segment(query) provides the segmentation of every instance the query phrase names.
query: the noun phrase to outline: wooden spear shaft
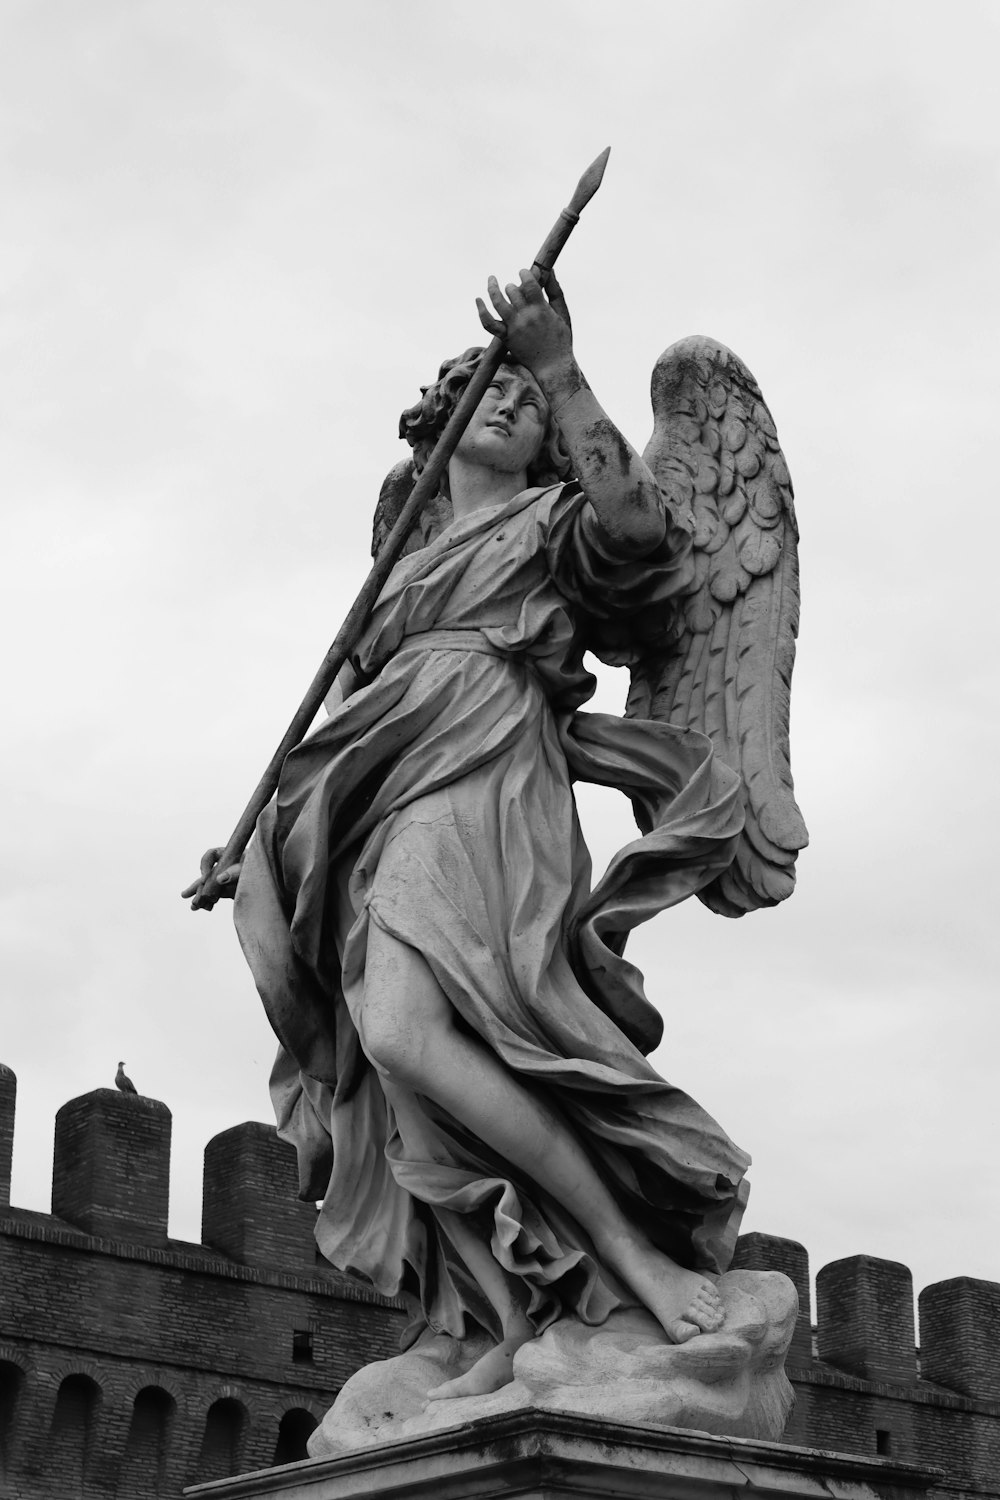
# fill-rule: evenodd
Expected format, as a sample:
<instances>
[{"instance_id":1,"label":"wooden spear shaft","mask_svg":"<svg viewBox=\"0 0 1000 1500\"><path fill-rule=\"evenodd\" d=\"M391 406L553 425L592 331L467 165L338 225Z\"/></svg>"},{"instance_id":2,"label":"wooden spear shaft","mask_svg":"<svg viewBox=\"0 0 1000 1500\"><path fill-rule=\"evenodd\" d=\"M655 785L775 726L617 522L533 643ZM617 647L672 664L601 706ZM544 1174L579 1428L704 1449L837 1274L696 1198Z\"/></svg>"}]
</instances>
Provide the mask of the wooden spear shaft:
<instances>
[{"instance_id":1,"label":"wooden spear shaft","mask_svg":"<svg viewBox=\"0 0 1000 1500\"><path fill-rule=\"evenodd\" d=\"M261 812L275 793L285 757L304 737L343 666L356 647L383 586L404 547L411 528L425 503L437 493L442 475L473 414L503 361L506 347L500 338L492 339L382 547L371 570L261 778L214 869L204 881L191 903L192 909L212 909L221 893L214 871L222 871L241 858ZM543 284L579 218L580 213L599 188L610 152L610 146L590 165L580 179L568 206L562 210L533 261L533 269Z\"/></svg>"}]
</instances>

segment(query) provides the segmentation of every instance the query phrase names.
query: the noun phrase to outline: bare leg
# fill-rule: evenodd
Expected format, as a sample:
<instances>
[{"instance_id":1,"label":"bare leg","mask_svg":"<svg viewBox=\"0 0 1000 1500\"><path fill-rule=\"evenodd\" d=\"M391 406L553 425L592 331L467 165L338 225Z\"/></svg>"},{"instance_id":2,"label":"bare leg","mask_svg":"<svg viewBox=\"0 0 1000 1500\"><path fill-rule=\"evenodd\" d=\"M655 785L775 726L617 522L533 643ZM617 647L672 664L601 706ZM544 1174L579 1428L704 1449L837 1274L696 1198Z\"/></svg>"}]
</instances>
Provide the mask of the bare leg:
<instances>
[{"instance_id":1,"label":"bare leg","mask_svg":"<svg viewBox=\"0 0 1000 1500\"><path fill-rule=\"evenodd\" d=\"M527 1314L528 1295L517 1296L504 1272L495 1259L488 1244L478 1237L463 1215L447 1212L440 1215L445 1222L446 1231L458 1248L467 1266L500 1319L503 1335L501 1342L489 1350L465 1373L428 1391L429 1399L450 1399L493 1392L511 1381L514 1355L521 1346L535 1335Z\"/></svg>"},{"instance_id":2,"label":"bare leg","mask_svg":"<svg viewBox=\"0 0 1000 1500\"><path fill-rule=\"evenodd\" d=\"M588 1230L600 1258L635 1294L659 1322L670 1341L678 1343L721 1326L725 1315L716 1288L707 1276L683 1268L655 1248L639 1228L627 1220L563 1117L507 1070L485 1045L455 1028L451 1007L420 956L373 924L369 936L361 1036L367 1054L378 1069L434 1100L559 1202Z\"/></svg>"}]
</instances>

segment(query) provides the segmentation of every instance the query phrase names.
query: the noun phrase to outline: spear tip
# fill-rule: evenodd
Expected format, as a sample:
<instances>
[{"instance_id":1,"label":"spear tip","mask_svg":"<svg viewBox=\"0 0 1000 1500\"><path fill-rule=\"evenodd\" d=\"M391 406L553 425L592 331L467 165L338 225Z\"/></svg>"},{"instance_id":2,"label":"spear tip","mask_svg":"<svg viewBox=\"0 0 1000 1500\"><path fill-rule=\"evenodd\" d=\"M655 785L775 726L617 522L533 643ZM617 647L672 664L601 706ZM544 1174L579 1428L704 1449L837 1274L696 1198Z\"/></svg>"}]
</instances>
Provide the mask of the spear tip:
<instances>
[{"instance_id":1,"label":"spear tip","mask_svg":"<svg viewBox=\"0 0 1000 1500\"><path fill-rule=\"evenodd\" d=\"M593 161L580 178L569 205L570 210L578 215L600 187L611 150L610 145Z\"/></svg>"}]
</instances>

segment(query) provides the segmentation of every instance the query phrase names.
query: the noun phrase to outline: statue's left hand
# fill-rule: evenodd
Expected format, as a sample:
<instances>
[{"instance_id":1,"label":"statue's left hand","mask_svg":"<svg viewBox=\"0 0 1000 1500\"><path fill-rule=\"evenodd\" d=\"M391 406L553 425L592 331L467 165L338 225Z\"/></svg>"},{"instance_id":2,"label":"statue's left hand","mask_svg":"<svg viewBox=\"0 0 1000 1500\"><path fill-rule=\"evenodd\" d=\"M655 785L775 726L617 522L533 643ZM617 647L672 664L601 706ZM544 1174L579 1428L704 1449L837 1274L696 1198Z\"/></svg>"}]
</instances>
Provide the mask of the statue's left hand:
<instances>
[{"instance_id":1,"label":"statue's left hand","mask_svg":"<svg viewBox=\"0 0 1000 1500\"><path fill-rule=\"evenodd\" d=\"M183 899L193 898L191 904L193 910L203 909L211 910L220 897L234 899L241 868L240 862L230 865L216 877L220 889L218 895L210 898L202 898L201 891L208 877L213 871L224 850L221 846L211 848L205 852L201 859L201 872L200 877L187 886L181 893Z\"/></svg>"},{"instance_id":2,"label":"statue's left hand","mask_svg":"<svg viewBox=\"0 0 1000 1500\"><path fill-rule=\"evenodd\" d=\"M488 282L488 292L495 314L491 314L482 298L477 298L477 309L484 328L493 335L503 340L511 356L534 374L572 359L572 335L568 309L561 288L550 275L548 298L531 270L521 269L519 283L510 283L501 291L496 278L491 276Z\"/></svg>"}]
</instances>

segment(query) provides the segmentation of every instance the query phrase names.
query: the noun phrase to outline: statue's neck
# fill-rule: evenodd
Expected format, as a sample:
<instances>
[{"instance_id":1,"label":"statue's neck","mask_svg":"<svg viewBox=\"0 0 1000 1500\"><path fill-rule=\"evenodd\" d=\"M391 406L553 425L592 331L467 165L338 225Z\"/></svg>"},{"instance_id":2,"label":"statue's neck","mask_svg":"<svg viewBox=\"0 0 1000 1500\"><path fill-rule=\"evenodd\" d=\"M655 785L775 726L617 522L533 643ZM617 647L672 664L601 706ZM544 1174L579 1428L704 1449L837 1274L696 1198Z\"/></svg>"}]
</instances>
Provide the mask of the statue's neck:
<instances>
[{"instance_id":1,"label":"statue's neck","mask_svg":"<svg viewBox=\"0 0 1000 1500\"><path fill-rule=\"evenodd\" d=\"M515 473L502 472L479 464L472 464L456 455L450 460L448 468L449 491L455 518L463 517L483 508L504 503L526 489L528 484L526 472L522 470Z\"/></svg>"}]
</instances>

